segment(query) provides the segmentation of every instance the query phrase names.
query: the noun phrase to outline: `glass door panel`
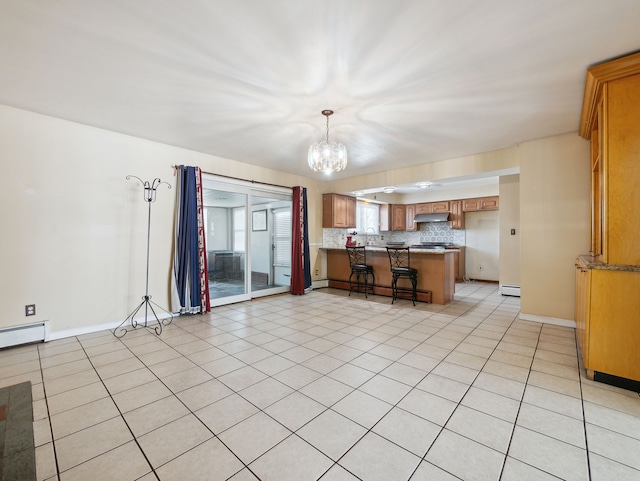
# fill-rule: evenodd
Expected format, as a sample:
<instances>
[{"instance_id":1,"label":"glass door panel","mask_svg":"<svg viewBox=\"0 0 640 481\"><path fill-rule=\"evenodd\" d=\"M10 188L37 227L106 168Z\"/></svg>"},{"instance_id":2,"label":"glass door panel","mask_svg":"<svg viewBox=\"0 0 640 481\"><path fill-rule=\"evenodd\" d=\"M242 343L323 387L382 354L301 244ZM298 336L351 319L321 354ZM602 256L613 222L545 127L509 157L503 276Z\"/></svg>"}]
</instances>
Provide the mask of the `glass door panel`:
<instances>
[{"instance_id":1,"label":"glass door panel","mask_svg":"<svg viewBox=\"0 0 640 481\"><path fill-rule=\"evenodd\" d=\"M246 217L248 196L246 194L204 187L203 192L203 198L205 209L206 242L211 306L226 304L250 299L247 281L246 269L247 261L247 221Z\"/></svg>"},{"instance_id":2,"label":"glass door panel","mask_svg":"<svg viewBox=\"0 0 640 481\"><path fill-rule=\"evenodd\" d=\"M252 224L251 229L251 285L252 297L258 297L290 291L291 254L291 194L285 195L269 192L253 190L251 197Z\"/></svg>"}]
</instances>

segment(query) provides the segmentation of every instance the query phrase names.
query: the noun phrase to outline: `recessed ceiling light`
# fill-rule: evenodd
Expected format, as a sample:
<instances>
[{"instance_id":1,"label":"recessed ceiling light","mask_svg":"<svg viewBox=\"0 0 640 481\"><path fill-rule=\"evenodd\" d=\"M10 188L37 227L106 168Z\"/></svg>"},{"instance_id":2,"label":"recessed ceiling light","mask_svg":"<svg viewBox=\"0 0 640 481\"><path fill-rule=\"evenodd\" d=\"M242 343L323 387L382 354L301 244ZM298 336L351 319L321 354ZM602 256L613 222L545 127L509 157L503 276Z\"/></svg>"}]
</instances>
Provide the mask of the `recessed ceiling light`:
<instances>
[{"instance_id":1,"label":"recessed ceiling light","mask_svg":"<svg viewBox=\"0 0 640 481\"><path fill-rule=\"evenodd\" d=\"M364 191L355 191L352 193L356 196L362 196L364 195Z\"/></svg>"},{"instance_id":2,"label":"recessed ceiling light","mask_svg":"<svg viewBox=\"0 0 640 481\"><path fill-rule=\"evenodd\" d=\"M395 189L395 187L391 186L389 187L387 187L383 188L383 192L389 194L389 193L393 193Z\"/></svg>"},{"instance_id":3,"label":"recessed ceiling light","mask_svg":"<svg viewBox=\"0 0 640 481\"><path fill-rule=\"evenodd\" d=\"M420 188L423 189L427 188L431 186L431 182L420 182L416 185Z\"/></svg>"}]
</instances>

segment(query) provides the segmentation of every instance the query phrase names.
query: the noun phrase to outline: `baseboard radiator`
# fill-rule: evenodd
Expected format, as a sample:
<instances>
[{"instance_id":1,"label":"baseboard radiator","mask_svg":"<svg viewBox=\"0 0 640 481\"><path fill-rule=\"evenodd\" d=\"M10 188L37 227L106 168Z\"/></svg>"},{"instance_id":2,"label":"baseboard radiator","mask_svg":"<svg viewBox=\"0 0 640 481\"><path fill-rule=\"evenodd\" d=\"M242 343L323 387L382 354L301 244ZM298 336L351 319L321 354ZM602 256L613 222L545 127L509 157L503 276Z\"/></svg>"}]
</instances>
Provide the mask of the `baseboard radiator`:
<instances>
[{"instance_id":1,"label":"baseboard radiator","mask_svg":"<svg viewBox=\"0 0 640 481\"><path fill-rule=\"evenodd\" d=\"M0 329L0 349L13 346L36 342L41 342L48 339L48 321L45 321L36 323Z\"/></svg>"},{"instance_id":2,"label":"baseboard radiator","mask_svg":"<svg viewBox=\"0 0 640 481\"><path fill-rule=\"evenodd\" d=\"M520 297L520 286L504 284L500 286L500 292L502 295L509 296L513 296Z\"/></svg>"}]
</instances>

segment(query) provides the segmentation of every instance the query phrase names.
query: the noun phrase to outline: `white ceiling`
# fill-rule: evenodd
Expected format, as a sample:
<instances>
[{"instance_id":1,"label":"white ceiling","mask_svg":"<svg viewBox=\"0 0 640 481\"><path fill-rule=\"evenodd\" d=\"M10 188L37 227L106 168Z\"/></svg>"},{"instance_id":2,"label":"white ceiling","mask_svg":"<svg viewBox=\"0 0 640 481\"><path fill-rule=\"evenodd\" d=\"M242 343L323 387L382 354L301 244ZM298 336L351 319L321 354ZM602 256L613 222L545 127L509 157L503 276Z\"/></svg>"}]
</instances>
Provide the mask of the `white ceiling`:
<instances>
[{"instance_id":1,"label":"white ceiling","mask_svg":"<svg viewBox=\"0 0 640 481\"><path fill-rule=\"evenodd\" d=\"M640 0L206 0L54 0L45 1L1 0L0 5L0 103L227 158L321 179L323 174L312 175L306 164L307 146L325 137L325 119L320 112L328 107L336 112L330 119L330 138L346 144L350 163L335 179L504 148L525 141L578 130L585 72L590 65L640 49Z\"/></svg>"}]
</instances>

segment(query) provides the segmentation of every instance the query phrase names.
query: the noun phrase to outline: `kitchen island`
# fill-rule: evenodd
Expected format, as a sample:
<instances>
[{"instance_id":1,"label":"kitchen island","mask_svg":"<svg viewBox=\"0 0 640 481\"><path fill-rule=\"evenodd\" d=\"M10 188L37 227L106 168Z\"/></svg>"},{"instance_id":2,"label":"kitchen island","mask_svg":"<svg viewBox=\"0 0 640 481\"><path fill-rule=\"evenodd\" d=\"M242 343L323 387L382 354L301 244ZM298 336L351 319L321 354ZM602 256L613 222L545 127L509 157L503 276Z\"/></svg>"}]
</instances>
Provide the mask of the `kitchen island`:
<instances>
[{"instance_id":1,"label":"kitchen island","mask_svg":"<svg viewBox=\"0 0 640 481\"><path fill-rule=\"evenodd\" d=\"M417 269L418 273L417 292L417 300L439 304L448 304L454 300L455 282L454 256L458 249L436 249L410 248L411 267ZM392 297L391 284L392 279L388 254L385 246L366 246L367 264L373 266L375 278L374 294ZM341 248L323 248L327 254L327 274L329 287L349 290L350 266L346 248Z\"/></svg>"}]
</instances>

